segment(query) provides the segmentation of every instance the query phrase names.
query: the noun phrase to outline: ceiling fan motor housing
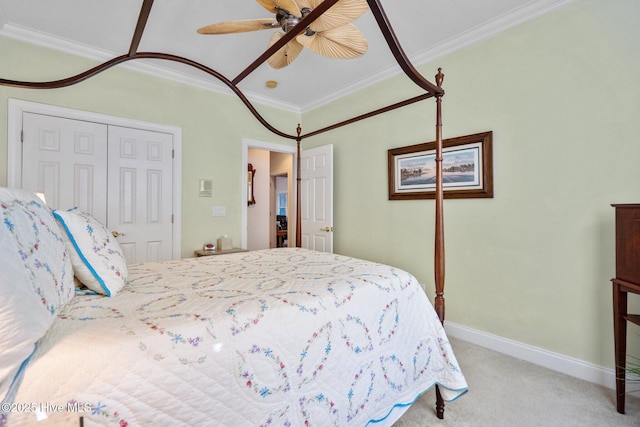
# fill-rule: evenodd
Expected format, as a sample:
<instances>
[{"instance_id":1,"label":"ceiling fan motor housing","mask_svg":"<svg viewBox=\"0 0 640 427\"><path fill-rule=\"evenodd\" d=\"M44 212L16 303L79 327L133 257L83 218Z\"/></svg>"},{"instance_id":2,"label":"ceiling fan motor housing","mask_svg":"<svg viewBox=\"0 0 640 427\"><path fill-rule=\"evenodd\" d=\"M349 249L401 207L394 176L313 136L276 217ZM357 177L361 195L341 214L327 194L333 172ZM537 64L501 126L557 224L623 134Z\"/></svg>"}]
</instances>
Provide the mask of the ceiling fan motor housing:
<instances>
[{"instance_id":1,"label":"ceiling fan motor housing","mask_svg":"<svg viewBox=\"0 0 640 427\"><path fill-rule=\"evenodd\" d=\"M290 13L286 10L278 8L277 10L276 19L279 24L284 32L286 33L300 22L302 18L311 12L311 9L306 7L301 9L302 16L300 17L294 15ZM305 35L310 36L316 33L308 27L306 29Z\"/></svg>"}]
</instances>

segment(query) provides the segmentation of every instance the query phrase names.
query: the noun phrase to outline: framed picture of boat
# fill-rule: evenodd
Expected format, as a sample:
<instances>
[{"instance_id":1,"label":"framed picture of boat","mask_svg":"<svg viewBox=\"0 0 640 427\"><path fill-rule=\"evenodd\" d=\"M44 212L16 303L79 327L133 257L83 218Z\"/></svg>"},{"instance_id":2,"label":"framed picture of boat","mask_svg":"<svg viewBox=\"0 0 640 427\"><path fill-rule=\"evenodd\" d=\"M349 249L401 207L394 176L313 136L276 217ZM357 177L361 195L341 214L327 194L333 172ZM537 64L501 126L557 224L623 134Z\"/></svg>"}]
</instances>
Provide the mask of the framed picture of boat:
<instances>
[{"instance_id":1,"label":"framed picture of boat","mask_svg":"<svg viewBox=\"0 0 640 427\"><path fill-rule=\"evenodd\" d=\"M492 131L443 140L443 189L445 198L493 198L492 135ZM436 171L436 141L431 142L396 148L388 150L388 172L389 200L435 199Z\"/></svg>"}]
</instances>

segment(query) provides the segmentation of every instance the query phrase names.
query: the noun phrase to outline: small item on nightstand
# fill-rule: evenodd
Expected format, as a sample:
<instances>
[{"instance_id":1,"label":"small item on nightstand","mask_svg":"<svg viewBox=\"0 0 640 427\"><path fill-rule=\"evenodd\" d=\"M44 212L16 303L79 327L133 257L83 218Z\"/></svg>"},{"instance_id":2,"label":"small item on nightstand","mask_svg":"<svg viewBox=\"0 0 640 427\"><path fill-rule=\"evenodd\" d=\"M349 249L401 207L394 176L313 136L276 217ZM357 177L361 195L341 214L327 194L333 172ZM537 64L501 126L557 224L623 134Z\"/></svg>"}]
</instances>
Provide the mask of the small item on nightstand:
<instances>
[{"instance_id":1,"label":"small item on nightstand","mask_svg":"<svg viewBox=\"0 0 640 427\"><path fill-rule=\"evenodd\" d=\"M205 243L203 246L203 250L206 251L215 251L216 249L216 245L212 243Z\"/></svg>"},{"instance_id":2,"label":"small item on nightstand","mask_svg":"<svg viewBox=\"0 0 640 427\"><path fill-rule=\"evenodd\" d=\"M227 250L231 250L233 247L232 243L232 239L227 237L228 236L224 236L222 237L217 239L217 245L219 249L219 250L223 251Z\"/></svg>"}]
</instances>

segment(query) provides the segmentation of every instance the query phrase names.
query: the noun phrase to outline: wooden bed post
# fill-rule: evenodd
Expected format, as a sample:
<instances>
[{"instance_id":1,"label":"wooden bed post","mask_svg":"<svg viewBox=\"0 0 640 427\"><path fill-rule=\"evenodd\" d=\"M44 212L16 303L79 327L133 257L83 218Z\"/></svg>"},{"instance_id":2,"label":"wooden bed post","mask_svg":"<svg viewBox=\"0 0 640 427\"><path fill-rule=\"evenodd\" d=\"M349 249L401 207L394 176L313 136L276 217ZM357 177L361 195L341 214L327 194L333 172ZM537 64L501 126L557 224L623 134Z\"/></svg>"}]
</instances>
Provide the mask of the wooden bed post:
<instances>
[{"instance_id":1,"label":"wooden bed post","mask_svg":"<svg viewBox=\"0 0 640 427\"><path fill-rule=\"evenodd\" d=\"M444 325L445 313L444 287L445 273L444 227L443 208L443 161L442 114L442 95L436 95L436 104L437 108L436 115L436 178L435 207L435 240L434 263L434 270L436 294L434 304L435 309L440 320ZM438 87L442 86L444 75L441 68L438 68L438 74L435 76Z\"/></svg>"},{"instance_id":2,"label":"wooden bed post","mask_svg":"<svg viewBox=\"0 0 640 427\"><path fill-rule=\"evenodd\" d=\"M296 140L297 142L297 153L296 176L296 247L301 247L301 231L302 227L301 220L301 139L300 135L302 130L299 123L296 130L297 134Z\"/></svg>"},{"instance_id":3,"label":"wooden bed post","mask_svg":"<svg viewBox=\"0 0 640 427\"><path fill-rule=\"evenodd\" d=\"M435 237L434 260L434 270L436 294L434 304L435 310L442 324L444 325L445 313L444 288L445 268L444 230L443 203L444 196L443 189L443 156L442 152L443 148L442 127L442 94L437 94L436 99L436 180L435 205ZM444 400L441 395L440 390L438 385L436 385L436 414L439 419L444 419ZM441 88L443 81L444 75L441 68L438 68L438 73L435 77L437 86Z\"/></svg>"}]
</instances>

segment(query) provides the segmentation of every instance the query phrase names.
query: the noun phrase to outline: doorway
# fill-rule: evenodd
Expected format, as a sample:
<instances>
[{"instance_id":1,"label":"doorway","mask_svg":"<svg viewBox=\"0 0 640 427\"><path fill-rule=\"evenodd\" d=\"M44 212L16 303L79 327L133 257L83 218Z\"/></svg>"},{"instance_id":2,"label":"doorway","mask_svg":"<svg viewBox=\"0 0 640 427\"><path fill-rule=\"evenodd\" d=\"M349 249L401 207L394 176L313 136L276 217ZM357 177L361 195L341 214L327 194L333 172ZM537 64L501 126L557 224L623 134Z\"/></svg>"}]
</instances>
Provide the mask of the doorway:
<instances>
[{"instance_id":1,"label":"doorway","mask_svg":"<svg viewBox=\"0 0 640 427\"><path fill-rule=\"evenodd\" d=\"M264 249L277 246L278 239L277 226L277 188L276 177L286 177L287 199L287 213L294 212L296 197L294 189L295 176L294 172L296 147L294 146L277 144L254 140L243 139L243 164L246 172L246 165L250 162L256 171L253 183L255 203L250 206L246 202L242 204L242 247L251 250ZM287 244L290 245L295 235L295 218L287 216L287 227L286 232ZM247 188L247 174L243 171L242 182L242 188Z\"/></svg>"},{"instance_id":2,"label":"doorway","mask_svg":"<svg viewBox=\"0 0 640 427\"><path fill-rule=\"evenodd\" d=\"M288 230L289 213L292 212L289 206L289 196L291 192L289 185L290 183L288 174L271 174L271 207L272 217L276 220L271 228L270 235L270 247L288 247L291 240Z\"/></svg>"}]
</instances>

